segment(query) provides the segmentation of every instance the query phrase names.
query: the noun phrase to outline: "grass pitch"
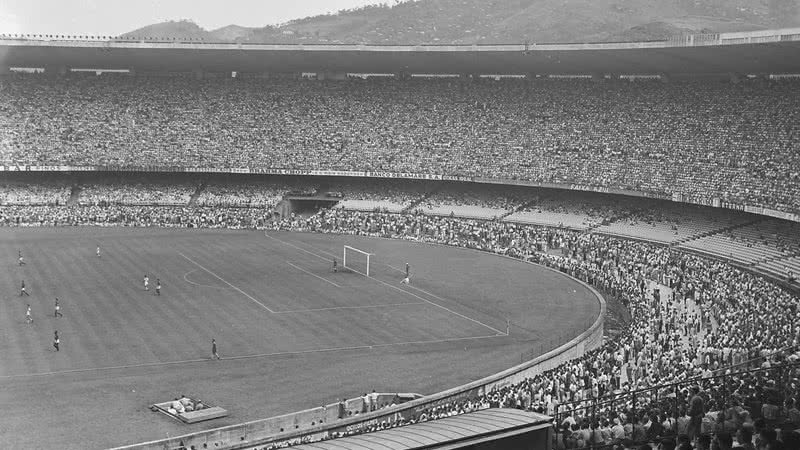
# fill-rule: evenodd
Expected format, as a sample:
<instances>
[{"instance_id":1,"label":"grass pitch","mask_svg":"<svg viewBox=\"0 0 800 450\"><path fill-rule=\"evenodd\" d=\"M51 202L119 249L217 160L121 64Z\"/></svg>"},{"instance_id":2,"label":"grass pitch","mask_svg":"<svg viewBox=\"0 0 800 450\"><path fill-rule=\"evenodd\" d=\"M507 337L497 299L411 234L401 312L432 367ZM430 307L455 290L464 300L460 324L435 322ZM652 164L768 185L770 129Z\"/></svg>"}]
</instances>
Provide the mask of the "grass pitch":
<instances>
[{"instance_id":1,"label":"grass pitch","mask_svg":"<svg viewBox=\"0 0 800 450\"><path fill-rule=\"evenodd\" d=\"M521 353L537 347L546 348L577 334L598 314L599 306L587 288L559 274L533 265L474 251L398 241L331 235L218 230L96 228L0 229L1 283L5 290L0 303L0 403L6 408L0 419L0 435L6 448L102 448L173 436L313 407L371 390L430 393L471 381L517 364ZM148 405L186 394L229 409L230 417L193 425L180 424L148 410ZM373 253L370 279L353 273L331 273L331 261L335 254L340 264L343 244ZM412 266L412 285L399 285L406 261ZM217 339L221 361L210 360L211 338ZM54 298L59 297L64 317L54 318ZM56 352L52 345L55 329L61 338L61 350ZM34 323L25 323L26 305L31 304ZM507 317L513 320L512 336L504 336ZM30 297L19 296L20 283L24 279ZM27 264L19 267L16 256L21 249ZM143 275L150 276L150 291L143 290ZM155 294L156 278L162 282L161 296ZM102 257L94 255L99 244Z\"/></svg>"}]
</instances>

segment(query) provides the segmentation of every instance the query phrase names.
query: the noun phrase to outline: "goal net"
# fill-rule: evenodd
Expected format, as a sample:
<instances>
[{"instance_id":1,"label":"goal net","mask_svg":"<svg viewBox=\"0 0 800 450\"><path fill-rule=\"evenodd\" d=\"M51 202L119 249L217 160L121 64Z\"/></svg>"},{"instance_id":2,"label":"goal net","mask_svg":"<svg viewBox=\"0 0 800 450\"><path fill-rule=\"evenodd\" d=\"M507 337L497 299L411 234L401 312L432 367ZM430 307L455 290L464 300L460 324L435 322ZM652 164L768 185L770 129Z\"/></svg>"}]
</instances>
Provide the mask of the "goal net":
<instances>
[{"instance_id":1,"label":"goal net","mask_svg":"<svg viewBox=\"0 0 800 450\"><path fill-rule=\"evenodd\" d=\"M342 262L344 268L353 272L369 277L370 275L370 262L371 254L367 252L348 246L344 246Z\"/></svg>"}]
</instances>

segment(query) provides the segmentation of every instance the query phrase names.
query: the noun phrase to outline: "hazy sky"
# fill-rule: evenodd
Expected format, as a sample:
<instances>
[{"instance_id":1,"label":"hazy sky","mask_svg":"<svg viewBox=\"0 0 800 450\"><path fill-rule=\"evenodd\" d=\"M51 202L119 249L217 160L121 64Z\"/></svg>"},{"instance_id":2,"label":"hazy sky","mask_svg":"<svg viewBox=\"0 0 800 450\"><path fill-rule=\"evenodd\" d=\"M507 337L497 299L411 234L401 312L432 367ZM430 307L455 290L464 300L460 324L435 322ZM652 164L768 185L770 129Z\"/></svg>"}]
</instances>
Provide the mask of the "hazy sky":
<instances>
[{"instance_id":1,"label":"hazy sky","mask_svg":"<svg viewBox=\"0 0 800 450\"><path fill-rule=\"evenodd\" d=\"M115 35L124 33L149 24L170 20L190 19L202 27L209 30L232 24L247 26L260 26L285 22L293 19L381 2L374 0L158 0L0 0L0 33Z\"/></svg>"}]
</instances>

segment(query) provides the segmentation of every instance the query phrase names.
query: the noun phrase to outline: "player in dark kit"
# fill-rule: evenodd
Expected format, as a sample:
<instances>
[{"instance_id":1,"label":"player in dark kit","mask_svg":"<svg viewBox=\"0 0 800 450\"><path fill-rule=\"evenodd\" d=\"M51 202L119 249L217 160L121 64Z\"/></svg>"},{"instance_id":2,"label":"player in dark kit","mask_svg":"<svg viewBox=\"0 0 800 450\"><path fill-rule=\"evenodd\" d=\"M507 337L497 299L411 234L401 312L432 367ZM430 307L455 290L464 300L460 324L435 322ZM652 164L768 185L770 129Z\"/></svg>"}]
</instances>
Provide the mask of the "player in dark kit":
<instances>
[{"instance_id":1,"label":"player in dark kit","mask_svg":"<svg viewBox=\"0 0 800 450\"><path fill-rule=\"evenodd\" d=\"M21 266L26 264L22 255L21 250L18 250L18 264Z\"/></svg>"},{"instance_id":2,"label":"player in dark kit","mask_svg":"<svg viewBox=\"0 0 800 450\"><path fill-rule=\"evenodd\" d=\"M410 278L410 267L409 263L406 263L405 266L405 276L406 278Z\"/></svg>"},{"instance_id":3,"label":"player in dark kit","mask_svg":"<svg viewBox=\"0 0 800 450\"><path fill-rule=\"evenodd\" d=\"M160 280L161 279L157 278L156 283L156 295L159 296L160 296L161 289L161 285Z\"/></svg>"},{"instance_id":4,"label":"player in dark kit","mask_svg":"<svg viewBox=\"0 0 800 450\"><path fill-rule=\"evenodd\" d=\"M336 258L334 256L332 263L332 271L335 273L339 272L338 271L338 263Z\"/></svg>"},{"instance_id":5,"label":"player in dark kit","mask_svg":"<svg viewBox=\"0 0 800 450\"><path fill-rule=\"evenodd\" d=\"M54 313L54 317L63 317L63 315L60 311L61 308L59 302L58 298L56 296L55 300Z\"/></svg>"},{"instance_id":6,"label":"player in dark kit","mask_svg":"<svg viewBox=\"0 0 800 450\"><path fill-rule=\"evenodd\" d=\"M60 339L58 335L58 331L56 330L54 333L54 338L53 345L55 349L56 352L60 351L60 347L59 349L60 343Z\"/></svg>"},{"instance_id":7,"label":"player in dark kit","mask_svg":"<svg viewBox=\"0 0 800 450\"><path fill-rule=\"evenodd\" d=\"M211 358L214 359L220 360L220 356L218 354L217 349L217 345L215 339L212 338L212 354Z\"/></svg>"},{"instance_id":8,"label":"player in dark kit","mask_svg":"<svg viewBox=\"0 0 800 450\"><path fill-rule=\"evenodd\" d=\"M25 283L23 279L21 282L21 287L20 296L26 295L24 296L29 296L29 294L26 290Z\"/></svg>"}]
</instances>

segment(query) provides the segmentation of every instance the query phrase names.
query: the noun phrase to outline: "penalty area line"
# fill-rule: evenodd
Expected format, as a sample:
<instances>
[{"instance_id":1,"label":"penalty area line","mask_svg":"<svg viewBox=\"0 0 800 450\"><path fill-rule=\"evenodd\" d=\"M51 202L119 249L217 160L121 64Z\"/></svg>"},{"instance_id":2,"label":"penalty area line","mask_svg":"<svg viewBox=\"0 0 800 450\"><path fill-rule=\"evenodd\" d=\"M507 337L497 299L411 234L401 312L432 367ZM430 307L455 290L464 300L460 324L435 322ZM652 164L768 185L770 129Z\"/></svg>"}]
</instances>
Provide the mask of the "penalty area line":
<instances>
[{"instance_id":1,"label":"penalty area line","mask_svg":"<svg viewBox=\"0 0 800 450\"><path fill-rule=\"evenodd\" d=\"M482 322L459 313L451 309L422 297L414 293L390 284L382 280L372 277L366 277L395 290L403 292L431 305L444 310L464 319L480 325L497 333L498 336L506 336L507 333ZM269 235L265 231L265 236L271 239L292 247L311 255L326 261L329 259L316 253L309 251L291 243ZM413 288L417 291L438 299L444 300L444 299L419 288Z\"/></svg>"},{"instance_id":2,"label":"penalty area line","mask_svg":"<svg viewBox=\"0 0 800 450\"><path fill-rule=\"evenodd\" d=\"M275 311L271 309L255 298L240 289L218 275L210 270L201 265L181 252L177 251L178 254L187 260L205 271L218 279L246 297L252 301L259 305L270 313L274 313Z\"/></svg>"},{"instance_id":3,"label":"penalty area line","mask_svg":"<svg viewBox=\"0 0 800 450\"><path fill-rule=\"evenodd\" d=\"M399 346L416 345L456 342L470 340L475 340L488 339L508 336L504 335L490 335L455 338L449 338L433 340L412 341L367 345L340 347L295 351L277 352L260 354L236 356L223 358L221 360L230 360L249 359L278 356L296 355L337 352L342 351L365 350L377 348L383 348Z\"/></svg>"}]
</instances>

